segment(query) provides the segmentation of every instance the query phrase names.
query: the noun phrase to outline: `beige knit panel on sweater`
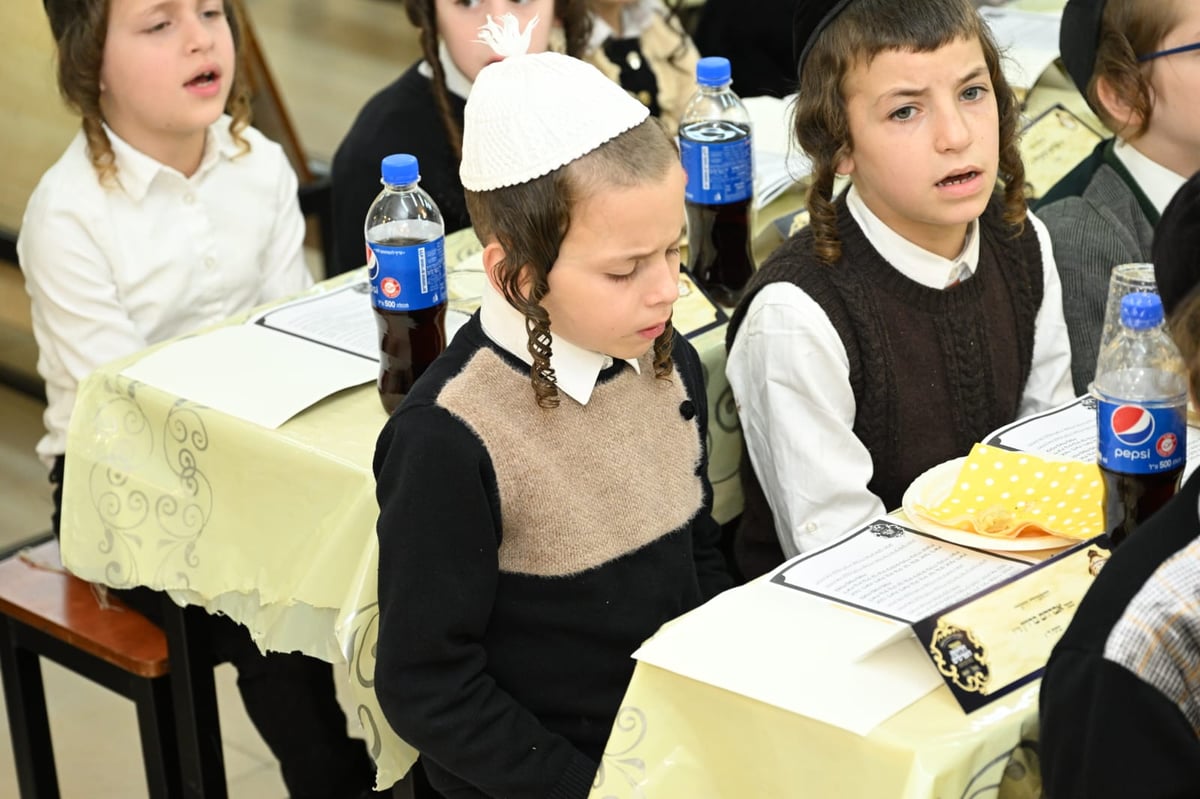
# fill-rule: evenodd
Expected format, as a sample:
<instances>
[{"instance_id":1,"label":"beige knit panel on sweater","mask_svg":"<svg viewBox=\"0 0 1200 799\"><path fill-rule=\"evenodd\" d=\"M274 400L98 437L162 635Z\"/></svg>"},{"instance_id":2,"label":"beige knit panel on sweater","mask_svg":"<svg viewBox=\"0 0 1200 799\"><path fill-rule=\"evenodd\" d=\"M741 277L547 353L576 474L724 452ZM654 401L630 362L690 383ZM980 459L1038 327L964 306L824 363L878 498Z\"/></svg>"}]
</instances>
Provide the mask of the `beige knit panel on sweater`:
<instances>
[{"instance_id":1,"label":"beige knit panel on sweater","mask_svg":"<svg viewBox=\"0 0 1200 799\"><path fill-rule=\"evenodd\" d=\"M545 409L537 407L527 373L516 371L491 350L481 349L443 389L437 402L466 423L483 441L492 460L499 490L503 528L498 560L502 571L547 576L568 576L596 567L635 550L686 524L701 507L702 487L696 472L701 452L696 418L684 419L680 408L688 399L680 377L656 378L649 358L642 358L640 375L626 368L613 380L597 386L586 407L561 394L559 408Z\"/></svg>"}]
</instances>

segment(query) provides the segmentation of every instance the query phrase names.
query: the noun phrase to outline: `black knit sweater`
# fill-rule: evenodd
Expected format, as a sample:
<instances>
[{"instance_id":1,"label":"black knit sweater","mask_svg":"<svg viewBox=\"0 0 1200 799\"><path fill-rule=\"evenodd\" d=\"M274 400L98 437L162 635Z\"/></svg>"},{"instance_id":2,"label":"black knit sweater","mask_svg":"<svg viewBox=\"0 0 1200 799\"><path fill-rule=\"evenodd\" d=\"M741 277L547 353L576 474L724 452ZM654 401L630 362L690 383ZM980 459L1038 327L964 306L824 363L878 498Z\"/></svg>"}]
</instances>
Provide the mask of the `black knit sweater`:
<instances>
[{"instance_id":1,"label":"black knit sweater","mask_svg":"<svg viewBox=\"0 0 1200 799\"><path fill-rule=\"evenodd\" d=\"M416 64L395 81L371 98L361 110L334 156L331 172L334 225L335 264L326 265L328 277L366 264L363 227L368 207L381 190L381 161L385 156L396 153L410 153L418 159L421 187L430 194L444 217L446 234L471 226L459 173L459 163L434 99L431 80L420 74ZM449 99L452 114L461 129L466 101L452 94Z\"/></svg>"},{"instance_id":2,"label":"black knit sweater","mask_svg":"<svg viewBox=\"0 0 1200 799\"><path fill-rule=\"evenodd\" d=\"M841 199L836 204L842 260L832 267L815 258L810 228L800 232L777 250L752 279L729 325L728 342L731 346L749 304L761 287L780 280L795 283L823 308L845 346L856 410L853 431L871 454L874 471L868 487L889 508L899 507L904 490L921 473L940 462L966 454L988 431L1015 419L1031 368L1035 322L1043 291L1040 249L1035 230L1028 224L1019 238L1002 218L1003 206L997 196L980 217L980 253L974 277L946 290L925 287L898 272L871 246ZM782 556L770 511L747 457L741 471L748 507L736 540L750 577L782 561Z\"/></svg>"},{"instance_id":3,"label":"black knit sweater","mask_svg":"<svg viewBox=\"0 0 1200 799\"><path fill-rule=\"evenodd\" d=\"M386 425L376 447L380 620L376 690L385 716L398 734L421 751L432 785L449 796L586 797L634 665L630 655L662 625L730 584L718 547L719 529L710 516L711 490L707 478L705 399L699 360L688 342L677 338L671 379L656 379L649 358L642 358L640 375L622 361L604 371L586 407L562 395L559 408L542 409L535 404L527 366L486 338L475 315L422 378Z\"/></svg>"}]
</instances>

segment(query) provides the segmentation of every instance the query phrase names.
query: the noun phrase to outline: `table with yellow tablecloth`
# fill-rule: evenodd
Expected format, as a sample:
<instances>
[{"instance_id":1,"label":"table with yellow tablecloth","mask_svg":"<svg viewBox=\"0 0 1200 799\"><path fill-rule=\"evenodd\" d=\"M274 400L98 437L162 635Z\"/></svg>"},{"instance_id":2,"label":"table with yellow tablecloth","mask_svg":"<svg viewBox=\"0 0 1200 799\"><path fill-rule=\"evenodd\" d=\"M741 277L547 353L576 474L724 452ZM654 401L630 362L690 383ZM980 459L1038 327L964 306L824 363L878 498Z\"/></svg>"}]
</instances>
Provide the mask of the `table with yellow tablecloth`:
<instances>
[{"instance_id":1,"label":"table with yellow tablecloth","mask_svg":"<svg viewBox=\"0 0 1200 799\"><path fill-rule=\"evenodd\" d=\"M727 797L886 797L890 799L928 799L932 797L1030 799L1041 796L1036 754L1036 713L1039 682L1024 687L967 717L944 685L863 736L639 662L617 718L591 795L592 799L723 799Z\"/></svg>"}]
</instances>

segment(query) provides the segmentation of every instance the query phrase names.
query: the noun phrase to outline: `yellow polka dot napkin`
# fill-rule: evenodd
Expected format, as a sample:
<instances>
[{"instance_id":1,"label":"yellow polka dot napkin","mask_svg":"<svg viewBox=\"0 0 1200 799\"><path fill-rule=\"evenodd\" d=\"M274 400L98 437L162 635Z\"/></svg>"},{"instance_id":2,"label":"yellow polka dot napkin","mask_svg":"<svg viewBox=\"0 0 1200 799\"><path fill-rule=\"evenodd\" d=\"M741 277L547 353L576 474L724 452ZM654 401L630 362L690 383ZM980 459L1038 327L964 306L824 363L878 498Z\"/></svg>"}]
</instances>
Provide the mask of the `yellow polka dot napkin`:
<instances>
[{"instance_id":1,"label":"yellow polka dot napkin","mask_svg":"<svg viewBox=\"0 0 1200 799\"><path fill-rule=\"evenodd\" d=\"M1049 461L1035 455L976 444L965 461L949 494L938 506L916 505L916 510L928 519L944 525L992 537L1013 538L1019 536L1050 535L1080 540L1102 534L1104 522L1103 506L1104 488L1097 464L1078 461Z\"/></svg>"}]
</instances>

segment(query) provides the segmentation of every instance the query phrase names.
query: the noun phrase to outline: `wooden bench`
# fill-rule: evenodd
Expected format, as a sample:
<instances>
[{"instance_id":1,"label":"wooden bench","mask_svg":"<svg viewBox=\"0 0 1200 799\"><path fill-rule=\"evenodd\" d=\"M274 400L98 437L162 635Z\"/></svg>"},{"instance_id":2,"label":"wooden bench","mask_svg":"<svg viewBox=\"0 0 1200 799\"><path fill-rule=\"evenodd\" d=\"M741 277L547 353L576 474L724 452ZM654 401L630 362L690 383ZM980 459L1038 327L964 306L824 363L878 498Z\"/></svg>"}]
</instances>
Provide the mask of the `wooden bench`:
<instances>
[{"instance_id":1,"label":"wooden bench","mask_svg":"<svg viewBox=\"0 0 1200 799\"><path fill-rule=\"evenodd\" d=\"M179 758L172 701L167 640L162 630L110 594L105 609L90 584L62 570L57 541L49 541L0 561L0 663L21 799L58 799L59 791L39 659L41 655L135 702L150 797L171 797L180 795Z\"/></svg>"}]
</instances>

